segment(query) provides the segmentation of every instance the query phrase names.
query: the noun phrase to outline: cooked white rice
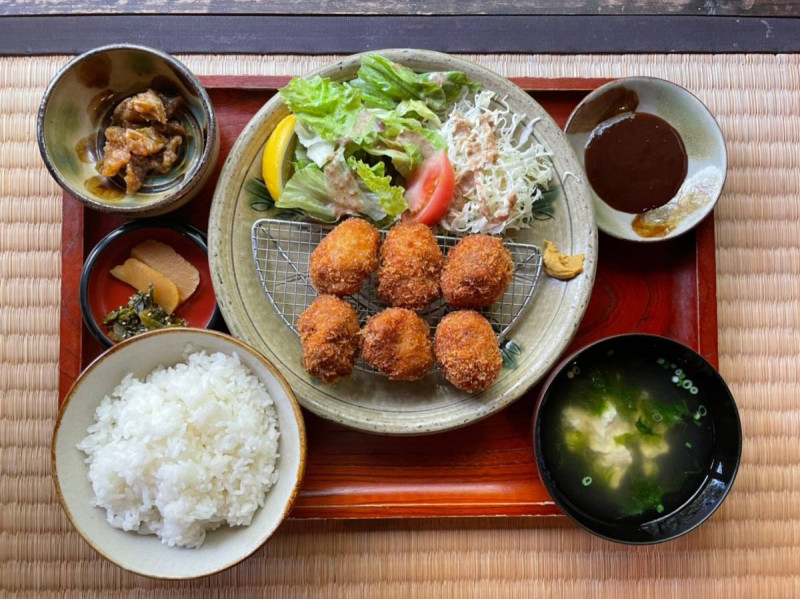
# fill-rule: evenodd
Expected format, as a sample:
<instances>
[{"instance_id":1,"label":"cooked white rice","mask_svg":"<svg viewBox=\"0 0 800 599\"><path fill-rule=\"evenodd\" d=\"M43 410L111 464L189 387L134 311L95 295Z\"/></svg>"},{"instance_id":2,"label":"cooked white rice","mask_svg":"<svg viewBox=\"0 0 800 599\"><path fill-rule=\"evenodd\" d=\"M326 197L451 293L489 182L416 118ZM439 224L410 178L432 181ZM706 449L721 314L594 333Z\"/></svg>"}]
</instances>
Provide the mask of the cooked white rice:
<instances>
[{"instance_id":1,"label":"cooked white rice","mask_svg":"<svg viewBox=\"0 0 800 599\"><path fill-rule=\"evenodd\" d=\"M226 523L232 526L249 525L256 510L264 504L266 493L277 480L278 432L276 411L266 388L240 361L238 355L194 353L187 347L185 362L169 368L159 367L141 381L128 374L110 396L105 397L95 413L95 423L88 428L88 436L76 447L88 455L89 477L94 493L92 504L106 509L108 522L114 527L143 534L156 534L165 544L196 548L203 543L206 533Z\"/></svg>"}]
</instances>

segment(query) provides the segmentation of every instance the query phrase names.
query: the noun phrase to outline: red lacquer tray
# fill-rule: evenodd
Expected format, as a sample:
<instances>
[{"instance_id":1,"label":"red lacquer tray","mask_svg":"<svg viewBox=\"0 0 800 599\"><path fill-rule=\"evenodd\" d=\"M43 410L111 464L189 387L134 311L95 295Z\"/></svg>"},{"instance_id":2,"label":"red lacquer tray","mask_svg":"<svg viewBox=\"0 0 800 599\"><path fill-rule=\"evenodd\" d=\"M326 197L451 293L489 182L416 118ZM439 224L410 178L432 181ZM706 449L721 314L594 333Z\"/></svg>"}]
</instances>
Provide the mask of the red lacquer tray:
<instances>
[{"instance_id":1,"label":"red lacquer tray","mask_svg":"<svg viewBox=\"0 0 800 599\"><path fill-rule=\"evenodd\" d=\"M292 516L303 518L379 518L384 517L554 515L559 513L539 480L532 451L531 420L537 389L533 389L509 408L488 419L456 431L414 438L383 437L350 430L306 413L309 452L306 477ZM717 330L713 218L708 218L692 232L671 241L654 244L631 244L600 235L597 279L589 307L569 351L606 336L629 332L644 332L668 336L698 349L712 364L717 365ZM82 369L102 351L82 323L78 295L82 261L99 239L124 220L85 209L76 200L66 195L63 207L61 344L59 370L61 399ZM221 127L221 153L217 171L201 196L168 218L185 221L205 230L218 171L244 125L288 78L282 77L201 77L210 94ZM518 78L513 81L531 93L562 127L579 99L607 80Z\"/></svg>"}]
</instances>

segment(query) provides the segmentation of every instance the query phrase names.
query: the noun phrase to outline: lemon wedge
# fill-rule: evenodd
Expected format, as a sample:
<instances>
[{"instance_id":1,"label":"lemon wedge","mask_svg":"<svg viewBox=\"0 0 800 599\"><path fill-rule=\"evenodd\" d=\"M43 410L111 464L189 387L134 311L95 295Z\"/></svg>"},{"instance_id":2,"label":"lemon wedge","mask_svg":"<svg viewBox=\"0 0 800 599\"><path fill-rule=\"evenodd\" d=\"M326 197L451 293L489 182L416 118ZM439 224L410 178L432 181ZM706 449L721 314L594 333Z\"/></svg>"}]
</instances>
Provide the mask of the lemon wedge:
<instances>
[{"instance_id":1,"label":"lemon wedge","mask_svg":"<svg viewBox=\"0 0 800 599\"><path fill-rule=\"evenodd\" d=\"M267 189L273 200L278 200L286 181L291 176L291 157L296 141L294 130L296 120L295 116L290 114L281 120L270 135L264 150L262 160L262 175Z\"/></svg>"}]
</instances>

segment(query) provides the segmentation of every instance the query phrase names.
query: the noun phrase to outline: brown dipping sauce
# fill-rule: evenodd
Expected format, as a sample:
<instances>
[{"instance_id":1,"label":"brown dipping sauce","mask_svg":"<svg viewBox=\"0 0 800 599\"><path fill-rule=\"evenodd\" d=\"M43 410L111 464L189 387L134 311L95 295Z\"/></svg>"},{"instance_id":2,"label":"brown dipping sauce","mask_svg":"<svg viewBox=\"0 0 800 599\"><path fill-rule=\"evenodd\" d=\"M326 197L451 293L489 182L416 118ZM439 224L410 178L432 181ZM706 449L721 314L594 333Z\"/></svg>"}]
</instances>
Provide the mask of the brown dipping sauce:
<instances>
[{"instance_id":1,"label":"brown dipping sauce","mask_svg":"<svg viewBox=\"0 0 800 599\"><path fill-rule=\"evenodd\" d=\"M600 123L591 135L585 151L585 165L588 178L595 192L612 208L627 213L642 213L666 204L677 194L687 174L687 155L683 142L678 133L669 123L657 116L647 113L634 113L607 124Z\"/></svg>"}]
</instances>

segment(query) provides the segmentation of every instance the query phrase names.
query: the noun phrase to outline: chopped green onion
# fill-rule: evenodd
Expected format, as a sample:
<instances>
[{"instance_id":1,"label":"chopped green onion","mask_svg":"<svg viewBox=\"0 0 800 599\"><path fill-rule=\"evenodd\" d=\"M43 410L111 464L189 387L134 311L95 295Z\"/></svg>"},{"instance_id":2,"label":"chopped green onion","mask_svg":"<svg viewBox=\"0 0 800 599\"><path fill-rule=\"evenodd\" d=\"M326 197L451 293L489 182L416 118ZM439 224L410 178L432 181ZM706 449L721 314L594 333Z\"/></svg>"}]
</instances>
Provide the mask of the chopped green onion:
<instances>
[{"instance_id":1,"label":"chopped green onion","mask_svg":"<svg viewBox=\"0 0 800 599\"><path fill-rule=\"evenodd\" d=\"M707 415L707 410L705 406L704 405L700 405L698 408L698 413L699 413L701 417Z\"/></svg>"},{"instance_id":2,"label":"chopped green onion","mask_svg":"<svg viewBox=\"0 0 800 599\"><path fill-rule=\"evenodd\" d=\"M662 504L658 504L656 507L656 511L659 513L663 513L665 508L664 507Z\"/></svg>"},{"instance_id":3,"label":"chopped green onion","mask_svg":"<svg viewBox=\"0 0 800 599\"><path fill-rule=\"evenodd\" d=\"M582 482L583 486L587 486L587 487L592 484L593 480L592 477L588 476L587 476L583 478L581 482Z\"/></svg>"},{"instance_id":4,"label":"chopped green onion","mask_svg":"<svg viewBox=\"0 0 800 599\"><path fill-rule=\"evenodd\" d=\"M685 445L686 448L690 449L692 448L692 444L690 442L686 442Z\"/></svg>"}]
</instances>

